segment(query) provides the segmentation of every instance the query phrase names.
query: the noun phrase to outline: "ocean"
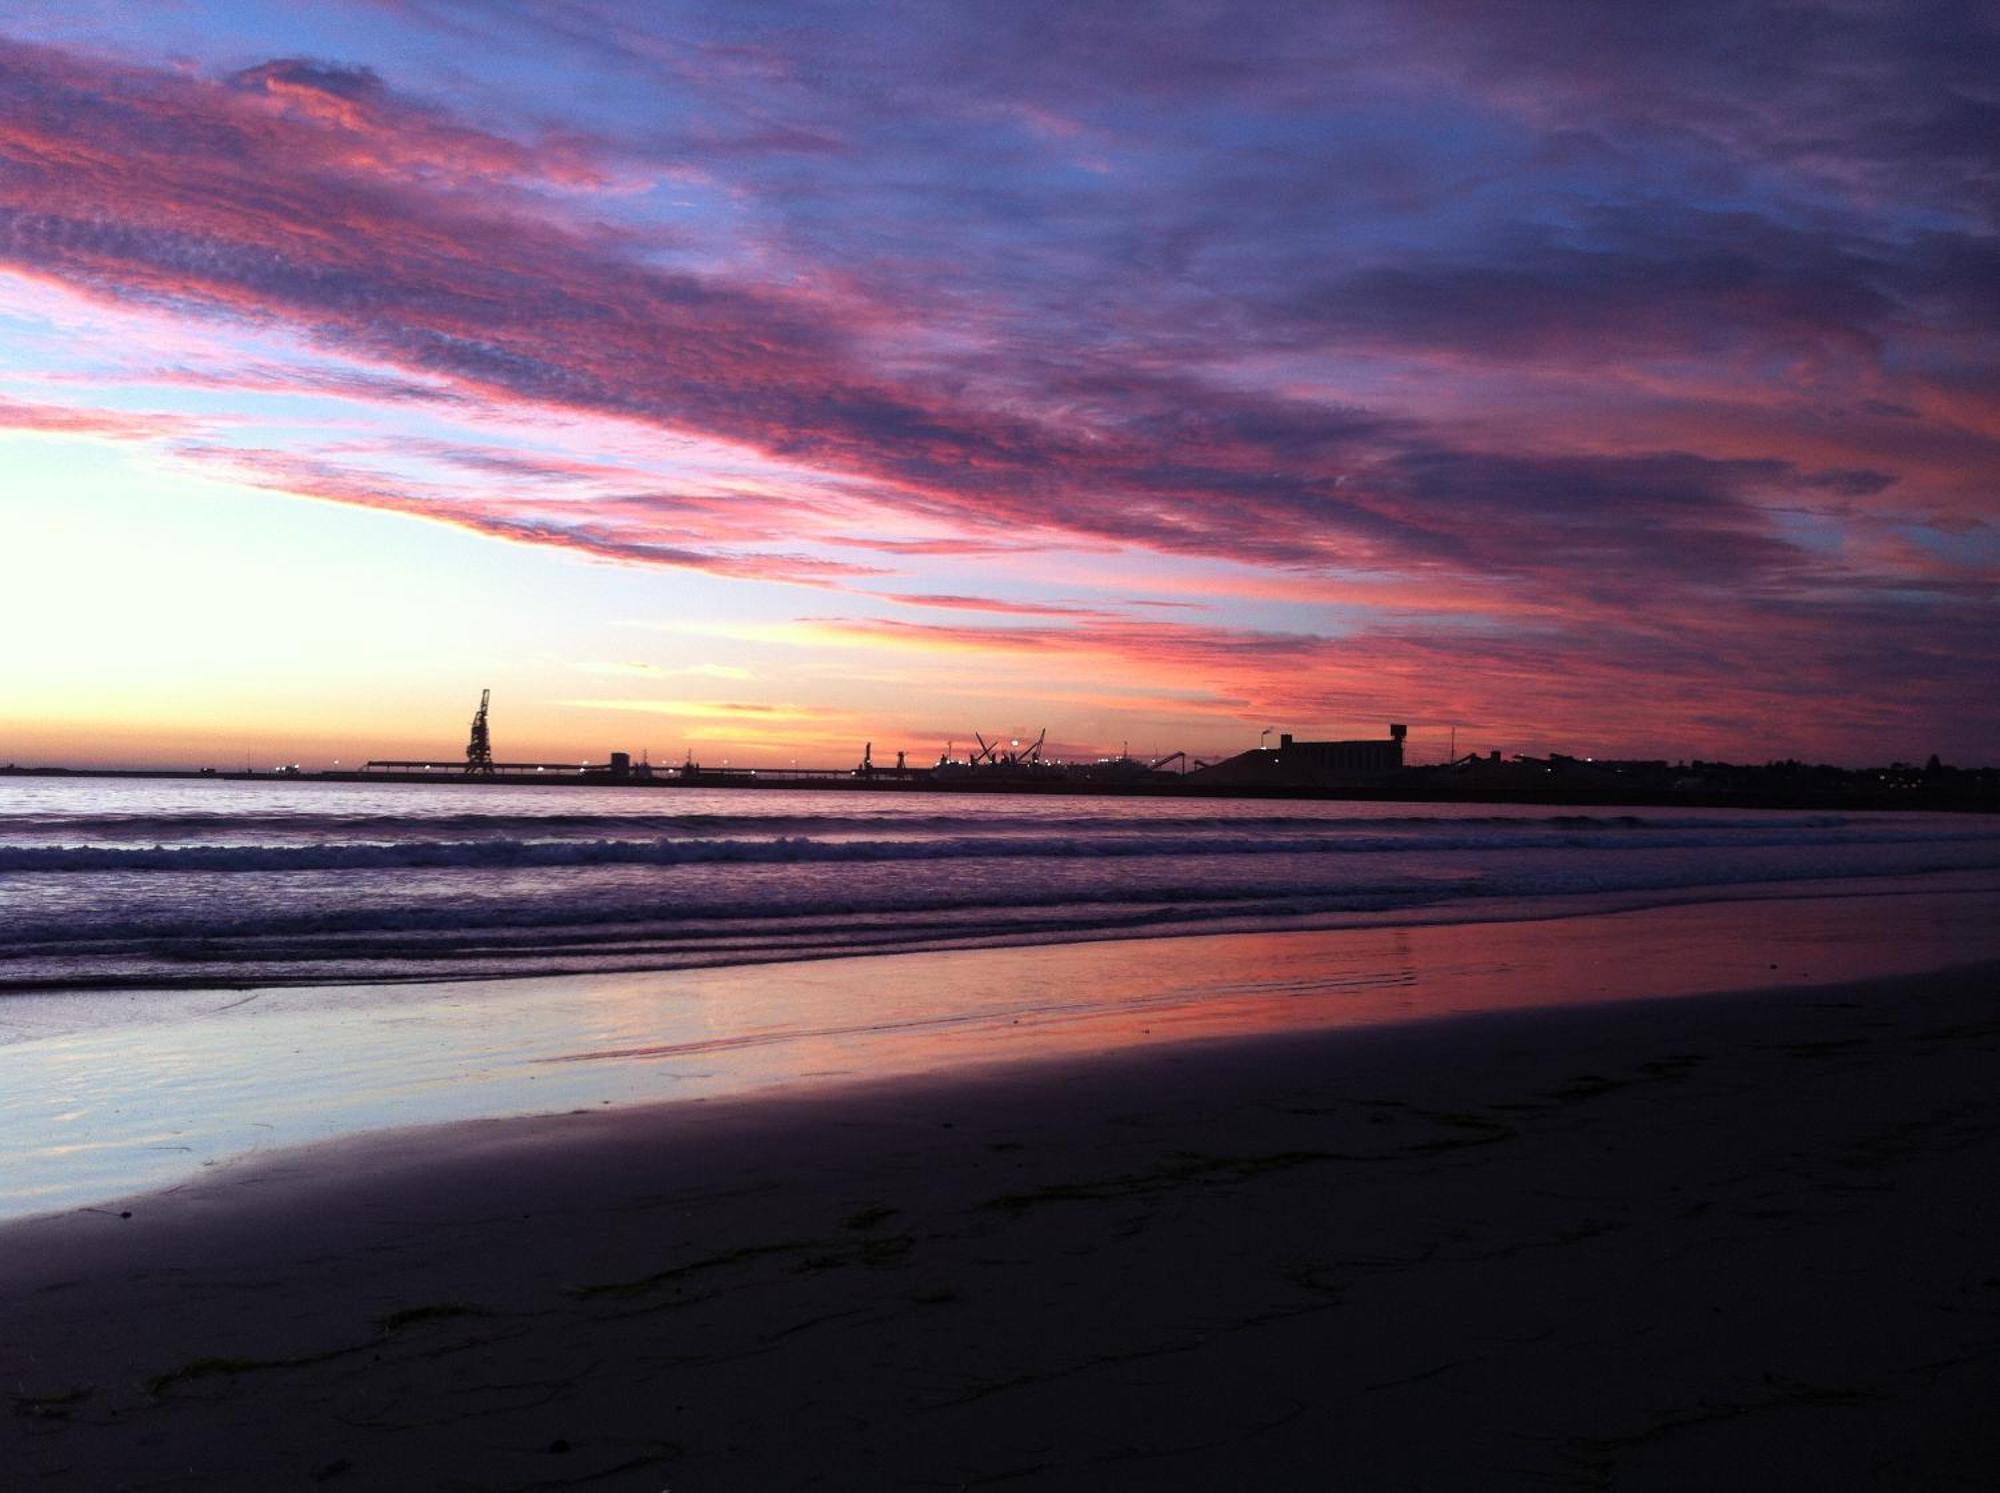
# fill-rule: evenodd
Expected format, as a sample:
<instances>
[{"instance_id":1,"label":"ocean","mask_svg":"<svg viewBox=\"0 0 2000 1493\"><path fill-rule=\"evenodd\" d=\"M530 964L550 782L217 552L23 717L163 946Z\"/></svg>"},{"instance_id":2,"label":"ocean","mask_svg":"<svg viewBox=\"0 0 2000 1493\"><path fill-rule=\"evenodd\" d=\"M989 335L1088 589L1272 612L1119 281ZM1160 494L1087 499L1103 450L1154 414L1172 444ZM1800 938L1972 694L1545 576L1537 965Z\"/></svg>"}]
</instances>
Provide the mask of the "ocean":
<instances>
[{"instance_id":1,"label":"ocean","mask_svg":"<svg viewBox=\"0 0 2000 1493\"><path fill-rule=\"evenodd\" d=\"M2000 820L1974 815L1521 807L1046 796L184 780L18 778L0 781L0 991L340 984L688 968L818 959L848 954L1402 922L1461 922L1746 895L1795 883L2000 869Z\"/></svg>"},{"instance_id":2,"label":"ocean","mask_svg":"<svg viewBox=\"0 0 2000 1493\"><path fill-rule=\"evenodd\" d=\"M1992 958L2000 820L1967 815L1590 809L1085 797L209 780L0 778L0 1219L172 1184L245 1155L379 1129L887 1079L1143 1046L1557 1004L1851 979ZM1276 936L1162 941L1164 935L1262 931ZM833 956L949 950L936 958L842 959Z\"/></svg>"}]
</instances>

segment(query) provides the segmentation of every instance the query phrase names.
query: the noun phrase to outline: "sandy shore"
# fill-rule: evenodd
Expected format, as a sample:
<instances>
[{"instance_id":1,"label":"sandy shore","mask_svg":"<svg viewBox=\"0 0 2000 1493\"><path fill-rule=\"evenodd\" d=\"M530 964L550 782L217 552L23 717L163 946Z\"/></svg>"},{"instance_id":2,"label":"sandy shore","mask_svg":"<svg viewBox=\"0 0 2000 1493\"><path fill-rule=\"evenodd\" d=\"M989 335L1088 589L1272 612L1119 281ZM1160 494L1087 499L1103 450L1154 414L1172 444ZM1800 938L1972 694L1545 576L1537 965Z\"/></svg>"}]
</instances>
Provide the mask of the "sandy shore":
<instances>
[{"instance_id":1,"label":"sandy shore","mask_svg":"<svg viewBox=\"0 0 2000 1493\"><path fill-rule=\"evenodd\" d=\"M37 1487L770 1489L798 1487L1973 1488L2000 1480L2000 965L1947 975L1172 1046L922 1081L402 1131L259 1158L115 1208L36 1219L0 1230L5 1463Z\"/></svg>"}]
</instances>

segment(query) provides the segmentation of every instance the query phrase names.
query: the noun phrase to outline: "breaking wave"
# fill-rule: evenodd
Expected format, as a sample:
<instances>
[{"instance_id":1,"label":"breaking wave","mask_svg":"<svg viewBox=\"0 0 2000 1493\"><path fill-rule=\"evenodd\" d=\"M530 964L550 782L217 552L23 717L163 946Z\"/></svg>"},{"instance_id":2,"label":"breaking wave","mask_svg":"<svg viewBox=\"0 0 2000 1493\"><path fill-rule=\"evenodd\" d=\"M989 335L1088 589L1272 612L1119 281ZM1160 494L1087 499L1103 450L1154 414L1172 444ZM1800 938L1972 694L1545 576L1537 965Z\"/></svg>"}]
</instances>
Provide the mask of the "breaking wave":
<instances>
[{"instance_id":1,"label":"breaking wave","mask_svg":"<svg viewBox=\"0 0 2000 1493\"><path fill-rule=\"evenodd\" d=\"M1769 823L1712 816L1678 817L1579 814L1318 816L1307 814L1227 814L1178 812L1168 803L1157 816L1107 813L1047 814L792 813L574 814L457 813L428 816L377 814L285 814L21 815L0 824L8 841L56 839L84 844L146 842L254 842L260 837L281 840L386 842L459 838L532 840L656 836L837 836L892 833L898 836L967 836L1279 830L1289 833L1424 832L1446 827L1501 831L1710 831L1722 834L1770 828ZM1835 815L1790 817L1787 830L1829 830L1872 822Z\"/></svg>"},{"instance_id":2,"label":"breaking wave","mask_svg":"<svg viewBox=\"0 0 2000 1493\"><path fill-rule=\"evenodd\" d=\"M1353 855L1421 850L1438 853L1579 848L1622 850L1932 844L2000 839L2000 835L1963 831L1877 829L1865 834L1834 831L1667 829L1600 834L1603 821L1578 822L1565 829L1519 829L1521 821L1502 821L1507 832L1408 835L1324 834L1277 833L1260 835L1086 834L1031 836L996 834L919 839L727 838L402 840L291 845L0 846L0 873L135 872L271 873L339 870L564 868L587 866L927 862L1004 859L1097 860L1199 856L1233 857Z\"/></svg>"},{"instance_id":3,"label":"breaking wave","mask_svg":"<svg viewBox=\"0 0 2000 1493\"><path fill-rule=\"evenodd\" d=\"M929 797L715 791L602 798L575 790L510 789L492 793L376 785L337 789L83 782L17 787L0 810L0 989L441 979L799 960L875 952L1311 926L1375 919L1483 917L1536 898L1698 896L1756 884L2000 869L2000 821L1931 814L1556 811L1534 808L1105 799L996 798L943 804Z\"/></svg>"}]
</instances>

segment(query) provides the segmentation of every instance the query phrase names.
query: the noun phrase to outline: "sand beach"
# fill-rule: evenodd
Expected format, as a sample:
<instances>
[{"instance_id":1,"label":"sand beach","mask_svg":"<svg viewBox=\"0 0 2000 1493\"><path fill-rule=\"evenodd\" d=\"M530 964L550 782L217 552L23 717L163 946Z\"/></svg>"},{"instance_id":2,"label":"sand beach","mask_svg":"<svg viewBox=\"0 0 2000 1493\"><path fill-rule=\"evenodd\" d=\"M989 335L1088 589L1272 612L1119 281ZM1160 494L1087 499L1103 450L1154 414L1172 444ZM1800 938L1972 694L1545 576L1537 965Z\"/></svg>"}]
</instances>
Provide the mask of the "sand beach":
<instances>
[{"instance_id":1,"label":"sand beach","mask_svg":"<svg viewBox=\"0 0 2000 1493\"><path fill-rule=\"evenodd\" d=\"M1435 1017L1187 1029L1154 1042L1095 1019L1037 1053L935 1050L931 1070L776 1082L728 1095L364 1132L215 1165L174 1185L0 1227L8 1461L39 1487L772 1489L793 1487L1990 1488L2000 1452L1989 1410L2000 1387L2000 1041L1994 960L1969 961L1993 895L1962 892L1950 937L1907 950L1887 973L1832 955L1807 971L1788 936L1829 917L1859 929L1896 898L1753 903L1489 926L1482 939L1495 990L1523 971L1549 996ZM979 962L1169 957L1211 979L1210 958L1276 959L1254 938L907 956L896 978L973 978ZM1400 929L1418 996L1467 929ZM1286 958L1330 957L1367 931L1284 936ZM1702 959L1679 971L1664 954L1699 919ZM796 968L725 973L781 982ZM872 959L828 964L866 979Z\"/></svg>"}]
</instances>

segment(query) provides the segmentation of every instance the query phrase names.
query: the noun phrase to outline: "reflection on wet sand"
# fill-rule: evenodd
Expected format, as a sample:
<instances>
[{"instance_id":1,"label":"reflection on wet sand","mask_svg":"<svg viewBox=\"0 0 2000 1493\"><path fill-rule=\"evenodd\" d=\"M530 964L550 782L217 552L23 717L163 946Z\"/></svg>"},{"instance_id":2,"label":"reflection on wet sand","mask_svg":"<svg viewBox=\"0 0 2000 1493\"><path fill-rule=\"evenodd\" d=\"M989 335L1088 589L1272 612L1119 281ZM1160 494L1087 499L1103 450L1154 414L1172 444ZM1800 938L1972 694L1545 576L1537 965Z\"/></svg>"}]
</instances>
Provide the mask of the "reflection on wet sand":
<instances>
[{"instance_id":1,"label":"reflection on wet sand","mask_svg":"<svg viewBox=\"0 0 2000 1493\"><path fill-rule=\"evenodd\" d=\"M1991 956L1994 894L1963 889L1896 883L1897 893L1705 904L1555 920L1262 934L848 959L801 965L426 986L351 987L135 1000L123 1020L112 996L74 1005L95 1023L0 1046L0 1214L39 1212L166 1182L240 1154L376 1129L508 1114L699 1098L1083 1055L1149 1045L1410 1021L1468 1013L1831 981L1919 971Z\"/></svg>"}]
</instances>

